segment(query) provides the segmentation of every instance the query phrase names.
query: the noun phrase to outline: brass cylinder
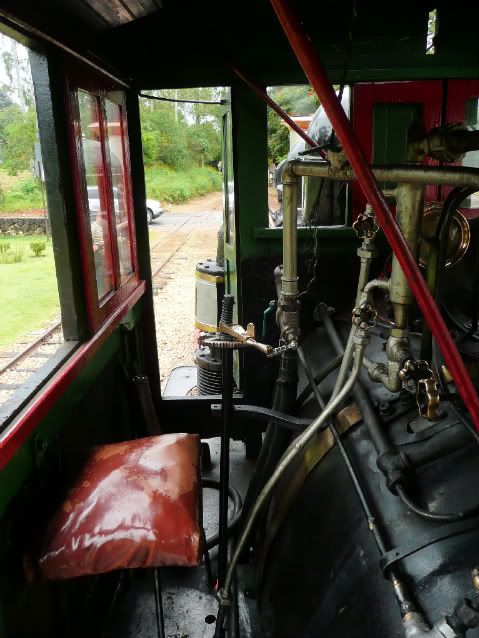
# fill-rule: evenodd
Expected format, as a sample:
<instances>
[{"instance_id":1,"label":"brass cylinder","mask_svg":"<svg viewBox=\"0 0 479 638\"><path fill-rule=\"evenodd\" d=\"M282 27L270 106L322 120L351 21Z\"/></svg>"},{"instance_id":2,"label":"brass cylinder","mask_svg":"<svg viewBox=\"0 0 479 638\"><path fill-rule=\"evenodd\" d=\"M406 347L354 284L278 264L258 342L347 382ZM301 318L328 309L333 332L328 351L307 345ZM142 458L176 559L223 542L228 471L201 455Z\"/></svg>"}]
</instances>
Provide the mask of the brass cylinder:
<instances>
[{"instance_id":1,"label":"brass cylinder","mask_svg":"<svg viewBox=\"0 0 479 638\"><path fill-rule=\"evenodd\" d=\"M298 181L293 175L285 180L283 174L283 261L282 294L295 297L298 293L297 256L297 215Z\"/></svg>"},{"instance_id":2,"label":"brass cylinder","mask_svg":"<svg viewBox=\"0 0 479 638\"><path fill-rule=\"evenodd\" d=\"M396 219L401 231L413 254L417 259L419 237L422 220L422 214L424 206L424 185L414 184L399 184L397 188L397 198ZM395 310L395 320L400 322L398 327L402 327L406 318L406 313L403 307L411 304L414 298L397 258L393 255L390 288L390 299L393 304L401 306Z\"/></svg>"}]
</instances>

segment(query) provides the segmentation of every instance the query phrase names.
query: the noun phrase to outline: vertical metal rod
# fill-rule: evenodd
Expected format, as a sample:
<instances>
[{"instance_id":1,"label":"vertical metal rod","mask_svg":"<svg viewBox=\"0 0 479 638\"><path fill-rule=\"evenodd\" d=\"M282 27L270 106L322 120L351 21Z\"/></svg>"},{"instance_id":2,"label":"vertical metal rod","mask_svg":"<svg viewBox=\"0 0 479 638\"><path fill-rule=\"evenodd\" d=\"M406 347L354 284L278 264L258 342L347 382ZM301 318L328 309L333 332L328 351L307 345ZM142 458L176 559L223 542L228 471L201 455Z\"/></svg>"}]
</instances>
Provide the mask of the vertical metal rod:
<instances>
[{"instance_id":1,"label":"vertical metal rod","mask_svg":"<svg viewBox=\"0 0 479 638\"><path fill-rule=\"evenodd\" d=\"M219 504L219 540L218 563L218 588L223 586L226 574L228 561L228 510L229 500L228 495L229 481L230 427L232 411L233 395L233 351L225 348L222 352L222 372L223 376L222 397L222 414L223 426L221 440L220 477Z\"/></svg>"},{"instance_id":2,"label":"vertical metal rod","mask_svg":"<svg viewBox=\"0 0 479 638\"><path fill-rule=\"evenodd\" d=\"M479 431L479 399L460 355L437 306L422 276L409 247L398 227L367 161L364 156L352 126L343 110L339 101L313 46L297 16L287 0L271 0L274 10L296 56L311 84L315 90L342 144L347 157L367 198L374 210L378 220L405 275L418 304L438 344L461 397L470 413L476 430Z\"/></svg>"},{"instance_id":3,"label":"vertical metal rod","mask_svg":"<svg viewBox=\"0 0 479 638\"><path fill-rule=\"evenodd\" d=\"M154 574L154 582L155 604L156 621L157 627L157 632L158 638L165 638L164 619L161 590L161 583L159 569L155 567L153 570Z\"/></svg>"}]
</instances>

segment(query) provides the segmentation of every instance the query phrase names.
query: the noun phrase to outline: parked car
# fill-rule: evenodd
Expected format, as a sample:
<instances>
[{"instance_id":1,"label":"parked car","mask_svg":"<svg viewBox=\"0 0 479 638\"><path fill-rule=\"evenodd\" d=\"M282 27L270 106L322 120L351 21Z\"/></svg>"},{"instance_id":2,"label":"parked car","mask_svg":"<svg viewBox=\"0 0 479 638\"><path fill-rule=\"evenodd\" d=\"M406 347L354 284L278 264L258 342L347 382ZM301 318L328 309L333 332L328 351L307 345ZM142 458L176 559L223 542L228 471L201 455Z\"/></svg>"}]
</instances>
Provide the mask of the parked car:
<instances>
[{"instance_id":1,"label":"parked car","mask_svg":"<svg viewBox=\"0 0 479 638\"><path fill-rule=\"evenodd\" d=\"M151 224L152 221L160 216L164 211L160 202L152 199L146 199L146 211L148 224ZM101 209L99 196L98 186L87 186L90 213L96 213ZM115 187L113 189L115 208L118 209L118 193Z\"/></svg>"}]
</instances>

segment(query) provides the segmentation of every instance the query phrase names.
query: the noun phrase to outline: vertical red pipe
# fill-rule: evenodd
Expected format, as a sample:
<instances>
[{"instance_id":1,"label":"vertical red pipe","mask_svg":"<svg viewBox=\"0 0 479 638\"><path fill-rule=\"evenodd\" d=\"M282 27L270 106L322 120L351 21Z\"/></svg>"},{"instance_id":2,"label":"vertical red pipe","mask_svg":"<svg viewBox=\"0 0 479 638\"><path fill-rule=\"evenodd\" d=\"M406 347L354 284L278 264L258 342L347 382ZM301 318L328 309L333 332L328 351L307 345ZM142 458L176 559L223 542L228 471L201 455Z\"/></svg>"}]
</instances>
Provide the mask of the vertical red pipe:
<instances>
[{"instance_id":1,"label":"vertical red pipe","mask_svg":"<svg viewBox=\"0 0 479 638\"><path fill-rule=\"evenodd\" d=\"M233 70L236 74L241 79L264 101L310 146L314 149L317 145L288 115L261 87L252 80L246 76L239 70L233 66ZM318 153L323 159L327 160L327 154L322 150L318 148Z\"/></svg>"},{"instance_id":2,"label":"vertical red pipe","mask_svg":"<svg viewBox=\"0 0 479 638\"><path fill-rule=\"evenodd\" d=\"M327 114L349 160L364 193L374 210L379 222L406 277L409 285L436 340L459 393L471 415L475 428L479 433L479 399L459 353L436 304L422 276L411 252L389 209L377 182L361 150L354 131L339 102L325 71L309 38L287 0L271 0L272 5L291 46L309 81L315 90Z\"/></svg>"}]
</instances>

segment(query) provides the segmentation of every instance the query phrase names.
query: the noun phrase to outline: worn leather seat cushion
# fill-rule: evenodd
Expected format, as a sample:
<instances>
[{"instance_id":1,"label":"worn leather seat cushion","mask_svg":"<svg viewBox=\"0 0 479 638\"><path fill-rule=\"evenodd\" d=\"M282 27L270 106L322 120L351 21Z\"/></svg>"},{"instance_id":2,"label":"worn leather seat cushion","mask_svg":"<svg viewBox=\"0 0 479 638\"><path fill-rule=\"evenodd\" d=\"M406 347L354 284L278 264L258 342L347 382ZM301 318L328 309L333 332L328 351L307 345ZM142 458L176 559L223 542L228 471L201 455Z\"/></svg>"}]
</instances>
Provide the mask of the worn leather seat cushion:
<instances>
[{"instance_id":1,"label":"worn leather seat cushion","mask_svg":"<svg viewBox=\"0 0 479 638\"><path fill-rule=\"evenodd\" d=\"M168 434L120 443L100 446L92 450L75 484L48 527L39 558L39 567L44 577L51 579L65 579L90 574L96 574L119 569L171 565L186 566L197 565L202 557L201 539L200 484L199 467L200 443L198 435L180 434Z\"/></svg>"}]
</instances>

